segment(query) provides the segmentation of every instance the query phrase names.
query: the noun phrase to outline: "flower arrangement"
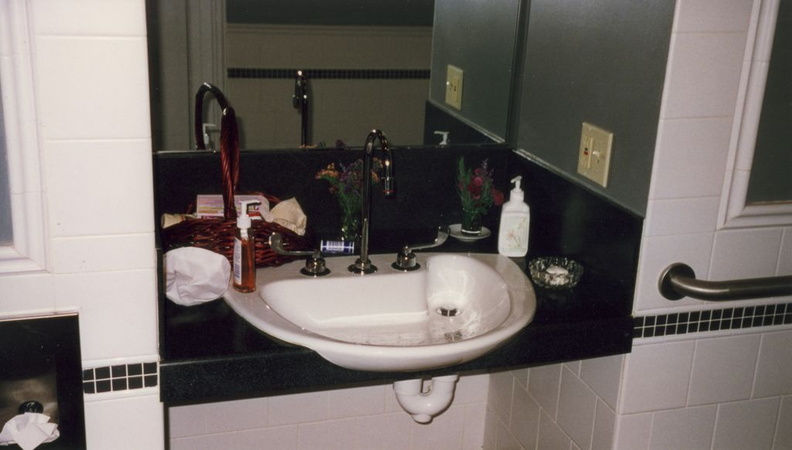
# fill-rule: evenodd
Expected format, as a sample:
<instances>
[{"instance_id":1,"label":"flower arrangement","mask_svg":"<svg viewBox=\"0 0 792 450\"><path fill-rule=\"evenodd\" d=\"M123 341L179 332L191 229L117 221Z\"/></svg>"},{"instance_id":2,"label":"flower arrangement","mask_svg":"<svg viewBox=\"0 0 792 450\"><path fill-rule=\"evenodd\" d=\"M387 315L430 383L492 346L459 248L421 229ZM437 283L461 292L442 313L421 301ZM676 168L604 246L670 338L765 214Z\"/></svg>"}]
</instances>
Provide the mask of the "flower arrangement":
<instances>
[{"instance_id":1,"label":"flower arrangement","mask_svg":"<svg viewBox=\"0 0 792 450\"><path fill-rule=\"evenodd\" d=\"M481 220L487 213L490 207L494 205L498 206L504 203L504 194L493 185L493 170L488 168L486 158L478 168L471 169L466 167L464 158L460 157L458 161L457 174L457 187L463 210L463 221L461 227L463 233L474 234L480 233L482 225Z\"/></svg>"},{"instance_id":2,"label":"flower arrangement","mask_svg":"<svg viewBox=\"0 0 792 450\"><path fill-rule=\"evenodd\" d=\"M345 240L354 240L359 233L360 219L362 204L363 169L364 163L362 159L358 159L349 165L331 163L325 168L318 171L314 177L318 180L323 180L329 183L329 192L337 197L342 214L341 238ZM382 166L381 160L373 157L372 164L372 184L378 182Z\"/></svg>"}]
</instances>

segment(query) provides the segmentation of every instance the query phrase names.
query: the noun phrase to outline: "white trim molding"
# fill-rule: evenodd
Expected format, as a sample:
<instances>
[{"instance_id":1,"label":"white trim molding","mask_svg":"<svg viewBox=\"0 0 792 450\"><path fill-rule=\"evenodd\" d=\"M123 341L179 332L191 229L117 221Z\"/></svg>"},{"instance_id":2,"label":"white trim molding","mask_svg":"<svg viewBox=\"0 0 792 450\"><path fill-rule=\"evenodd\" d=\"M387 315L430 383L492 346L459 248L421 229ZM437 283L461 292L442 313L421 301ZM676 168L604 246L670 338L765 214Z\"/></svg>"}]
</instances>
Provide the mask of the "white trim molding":
<instances>
[{"instance_id":1,"label":"white trim molding","mask_svg":"<svg viewBox=\"0 0 792 450\"><path fill-rule=\"evenodd\" d=\"M44 217L44 198L36 117L33 64L31 59L33 38L28 27L27 1L22 0L0 1L0 74L6 141L11 202L13 245L0 247L0 273L42 271L46 266L46 227Z\"/></svg>"},{"instance_id":2,"label":"white trim molding","mask_svg":"<svg viewBox=\"0 0 792 450\"><path fill-rule=\"evenodd\" d=\"M743 71L733 125L728 164L724 184L719 221L721 228L733 228L788 225L792 223L792 202L769 204L746 204L747 195L759 125L779 6L779 0L756 0L751 25L748 32Z\"/></svg>"}]
</instances>

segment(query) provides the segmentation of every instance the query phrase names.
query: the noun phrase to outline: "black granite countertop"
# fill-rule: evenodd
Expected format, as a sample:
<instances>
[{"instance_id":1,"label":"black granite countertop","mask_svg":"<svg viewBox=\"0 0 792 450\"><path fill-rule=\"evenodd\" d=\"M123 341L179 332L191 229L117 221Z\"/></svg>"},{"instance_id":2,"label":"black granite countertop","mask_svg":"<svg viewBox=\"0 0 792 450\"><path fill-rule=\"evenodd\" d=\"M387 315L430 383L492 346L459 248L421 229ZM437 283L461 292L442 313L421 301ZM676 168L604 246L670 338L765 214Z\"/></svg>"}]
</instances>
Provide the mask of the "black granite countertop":
<instances>
[{"instance_id":1,"label":"black granite countertop","mask_svg":"<svg viewBox=\"0 0 792 450\"><path fill-rule=\"evenodd\" d=\"M328 362L312 350L277 341L245 322L222 299L189 308L164 300L161 306L161 339L160 390L161 400L167 404L183 404L338 388L390 382L400 379L456 373L480 373L514 369L630 352L632 340L632 317L622 309L624 292L623 287L590 270L573 291L549 292L537 289L537 310L533 321L504 346L482 357L460 365L423 372L401 373L364 372L346 369ZM471 251L469 246L450 243L446 251ZM491 247L484 245L473 251L491 251ZM516 262L524 267L524 259Z\"/></svg>"}]
</instances>

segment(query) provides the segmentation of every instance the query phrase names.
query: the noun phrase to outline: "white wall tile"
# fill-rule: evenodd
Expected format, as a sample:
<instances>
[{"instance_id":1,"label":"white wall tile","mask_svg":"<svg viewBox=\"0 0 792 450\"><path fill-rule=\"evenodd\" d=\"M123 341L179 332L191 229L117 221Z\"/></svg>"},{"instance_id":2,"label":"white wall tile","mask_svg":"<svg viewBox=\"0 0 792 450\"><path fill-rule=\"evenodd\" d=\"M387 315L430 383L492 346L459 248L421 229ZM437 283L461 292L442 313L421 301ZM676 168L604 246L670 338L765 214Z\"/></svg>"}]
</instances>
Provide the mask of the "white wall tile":
<instances>
[{"instance_id":1,"label":"white wall tile","mask_svg":"<svg viewBox=\"0 0 792 450\"><path fill-rule=\"evenodd\" d=\"M41 136L44 140L57 139L150 139L149 97L144 94L148 89L147 56L147 44L144 37L100 38L70 37L40 37L36 43L36 56L37 95L48 100L39 103L38 115Z\"/></svg>"},{"instance_id":2,"label":"white wall tile","mask_svg":"<svg viewBox=\"0 0 792 450\"><path fill-rule=\"evenodd\" d=\"M758 277L767 277L775 275L777 266L782 234L782 228L762 228L754 229L723 230L717 233L713 244L712 263L710 274L711 280L723 280Z\"/></svg>"},{"instance_id":3,"label":"white wall tile","mask_svg":"<svg viewBox=\"0 0 792 450\"><path fill-rule=\"evenodd\" d=\"M516 387L514 394L511 423L509 429L523 447L527 449L532 449L536 448L538 438L541 409L539 405L528 393L523 387Z\"/></svg>"},{"instance_id":4,"label":"white wall tile","mask_svg":"<svg viewBox=\"0 0 792 450\"><path fill-rule=\"evenodd\" d=\"M753 0L679 0L676 6L676 19L674 25L674 32L686 32L747 31L753 4Z\"/></svg>"},{"instance_id":5,"label":"white wall tile","mask_svg":"<svg viewBox=\"0 0 792 450\"><path fill-rule=\"evenodd\" d=\"M787 395L792 394L792 331L780 331L782 332L767 333L763 335L759 355L759 359L756 371L756 377L753 395L757 397L763 397L777 395Z\"/></svg>"},{"instance_id":6,"label":"white wall tile","mask_svg":"<svg viewBox=\"0 0 792 450\"><path fill-rule=\"evenodd\" d=\"M268 410L269 424L272 426L302 423L316 421L322 421L327 419L327 392L310 392L300 394L284 395L269 397L268 402Z\"/></svg>"},{"instance_id":7,"label":"white wall tile","mask_svg":"<svg viewBox=\"0 0 792 450\"><path fill-rule=\"evenodd\" d=\"M323 450L345 450L355 448L356 436L356 422L354 418L348 419L334 420L312 423L303 423L298 426L298 444L299 448Z\"/></svg>"},{"instance_id":8,"label":"white wall tile","mask_svg":"<svg viewBox=\"0 0 792 450\"><path fill-rule=\"evenodd\" d=\"M170 450L206 450L229 449L261 449L262 443L266 443L267 447L280 450L298 450L297 435L297 425L289 426L250 430L219 434L179 438L170 440Z\"/></svg>"},{"instance_id":9,"label":"white wall tile","mask_svg":"<svg viewBox=\"0 0 792 450\"><path fill-rule=\"evenodd\" d=\"M391 395L390 385L375 386L347 389L332 390L327 392L328 402L328 418L333 419L368 415L379 414L385 412L385 394Z\"/></svg>"},{"instance_id":10,"label":"white wall tile","mask_svg":"<svg viewBox=\"0 0 792 450\"><path fill-rule=\"evenodd\" d=\"M505 433L511 435L504 425L502 423L495 412L487 406L485 416L485 421L484 438L482 446L482 450L495 450L497 447L497 441L498 433L503 429Z\"/></svg>"},{"instance_id":11,"label":"white wall tile","mask_svg":"<svg viewBox=\"0 0 792 450\"><path fill-rule=\"evenodd\" d=\"M580 375L581 379L601 398L614 410L618 404L618 395L624 360L624 355L613 356L583 360Z\"/></svg>"},{"instance_id":12,"label":"white wall tile","mask_svg":"<svg viewBox=\"0 0 792 450\"><path fill-rule=\"evenodd\" d=\"M538 445L537 449L568 449L570 446L572 441L556 423L552 419L547 413L543 411L540 418L540 425ZM502 447L506 449L510 447Z\"/></svg>"},{"instance_id":13,"label":"white wall tile","mask_svg":"<svg viewBox=\"0 0 792 450\"><path fill-rule=\"evenodd\" d=\"M718 411L713 448L720 449L750 449L771 448L780 402L779 398L754 400L721 404Z\"/></svg>"},{"instance_id":14,"label":"white wall tile","mask_svg":"<svg viewBox=\"0 0 792 450\"><path fill-rule=\"evenodd\" d=\"M664 298L659 292L657 286L658 279L665 268L671 264L678 262L684 263L690 266L698 276L703 277L709 273L710 259L713 240L713 233L702 233L685 235L644 237L642 241L640 268L637 281L635 303L634 307L635 311L644 311L654 309L684 307L694 305L702 305L706 302L693 299L686 298L672 302Z\"/></svg>"},{"instance_id":15,"label":"white wall tile","mask_svg":"<svg viewBox=\"0 0 792 450\"><path fill-rule=\"evenodd\" d=\"M728 117L701 118L663 119L659 122L655 161L652 171L653 180L650 195L650 199L672 199L720 196L726 167L725 155L728 150L731 137L732 120Z\"/></svg>"},{"instance_id":16,"label":"white wall tile","mask_svg":"<svg viewBox=\"0 0 792 450\"><path fill-rule=\"evenodd\" d=\"M792 275L792 227L786 227L783 232L782 242L780 250L778 266L776 273L776 275Z\"/></svg>"},{"instance_id":17,"label":"white wall tile","mask_svg":"<svg viewBox=\"0 0 792 450\"><path fill-rule=\"evenodd\" d=\"M211 405L201 404L196 405L174 406L167 408L166 412L168 417L169 425L169 435L171 439L174 439L193 436L198 436L206 434L206 409Z\"/></svg>"},{"instance_id":18,"label":"white wall tile","mask_svg":"<svg viewBox=\"0 0 792 450\"><path fill-rule=\"evenodd\" d=\"M650 449L666 449L707 450L711 448L717 410L716 406L678 409L658 412L654 414L650 445Z\"/></svg>"},{"instance_id":19,"label":"white wall tile","mask_svg":"<svg viewBox=\"0 0 792 450\"><path fill-rule=\"evenodd\" d=\"M151 173L151 149L149 140L131 140L127 141L59 141L46 143L47 155L47 183L49 211L49 228L53 236L76 236L141 233L154 231L153 179Z\"/></svg>"},{"instance_id":20,"label":"white wall tile","mask_svg":"<svg viewBox=\"0 0 792 450\"><path fill-rule=\"evenodd\" d=\"M760 340L760 335L739 336L697 340L690 385L688 405L700 405L750 399Z\"/></svg>"},{"instance_id":21,"label":"white wall tile","mask_svg":"<svg viewBox=\"0 0 792 450\"><path fill-rule=\"evenodd\" d=\"M51 263L51 272L59 274L104 271L119 271L146 268L156 268L156 253L153 233L143 234L111 235L101 236L56 238L51 241L50 251Z\"/></svg>"},{"instance_id":22,"label":"white wall tile","mask_svg":"<svg viewBox=\"0 0 792 450\"><path fill-rule=\"evenodd\" d=\"M674 35L668 65L667 77L664 95L663 118L710 117L733 116L740 73L733 68L741 67L746 39L745 33L679 33Z\"/></svg>"},{"instance_id":23,"label":"white wall tile","mask_svg":"<svg viewBox=\"0 0 792 450\"><path fill-rule=\"evenodd\" d=\"M357 418L357 448L366 449L399 450L409 448L411 439L411 428L414 422L411 417L402 411L387 414L383 414Z\"/></svg>"},{"instance_id":24,"label":"white wall tile","mask_svg":"<svg viewBox=\"0 0 792 450\"><path fill-rule=\"evenodd\" d=\"M635 346L631 354L627 355L622 386L622 396L618 412L627 414L638 412L642 412L683 407L686 403L688 389L694 349L694 342L674 342L668 343Z\"/></svg>"},{"instance_id":25,"label":"white wall tile","mask_svg":"<svg viewBox=\"0 0 792 450\"><path fill-rule=\"evenodd\" d=\"M268 417L267 398L251 398L249 399L244 399L213 403L205 408L206 433L211 434L260 428L266 427L268 423Z\"/></svg>"},{"instance_id":26,"label":"white wall tile","mask_svg":"<svg viewBox=\"0 0 792 450\"><path fill-rule=\"evenodd\" d=\"M591 442L594 424L597 398L593 391L565 366L562 371L557 423L573 440L579 447L588 448Z\"/></svg>"},{"instance_id":27,"label":"white wall tile","mask_svg":"<svg viewBox=\"0 0 792 450\"><path fill-rule=\"evenodd\" d=\"M509 424L511 415L511 407L513 399L514 379L510 372L500 372L490 375L487 404L499 417L504 423Z\"/></svg>"},{"instance_id":28,"label":"white wall tile","mask_svg":"<svg viewBox=\"0 0 792 450\"><path fill-rule=\"evenodd\" d=\"M130 36L146 36L145 4L137 0L71 0L67 2L59 0L32 0L31 5L31 13L37 33L46 35L117 36L121 35Z\"/></svg>"},{"instance_id":29,"label":"white wall tile","mask_svg":"<svg viewBox=\"0 0 792 450\"><path fill-rule=\"evenodd\" d=\"M432 422L428 426L416 423L412 424L412 437L411 448L416 450L455 449L459 449L462 445L463 429L465 413L465 405L459 406L453 405L443 413L433 418Z\"/></svg>"},{"instance_id":30,"label":"white wall tile","mask_svg":"<svg viewBox=\"0 0 792 450\"><path fill-rule=\"evenodd\" d=\"M462 450L481 450L484 439L486 412L487 410L486 403L473 404L459 405L464 407L464 425L462 439Z\"/></svg>"},{"instance_id":31,"label":"white wall tile","mask_svg":"<svg viewBox=\"0 0 792 450\"><path fill-rule=\"evenodd\" d=\"M591 450L612 450L614 442L616 415L614 411L604 402L600 399L597 399L596 415L591 445Z\"/></svg>"},{"instance_id":32,"label":"white wall tile","mask_svg":"<svg viewBox=\"0 0 792 450\"><path fill-rule=\"evenodd\" d=\"M773 448L778 450L792 448L792 397L784 397L781 401L781 405L774 440L774 446Z\"/></svg>"},{"instance_id":33,"label":"white wall tile","mask_svg":"<svg viewBox=\"0 0 792 450\"><path fill-rule=\"evenodd\" d=\"M536 367L530 369L529 384L529 392L533 398L537 400L541 407L545 409L555 421L557 415L559 398L561 377L561 371L562 365L557 364L555 365Z\"/></svg>"},{"instance_id":34,"label":"white wall tile","mask_svg":"<svg viewBox=\"0 0 792 450\"><path fill-rule=\"evenodd\" d=\"M618 416L616 426L616 433L614 445L614 450L645 450L649 448L653 415L650 413L643 413L641 414L623 414Z\"/></svg>"},{"instance_id":35,"label":"white wall tile","mask_svg":"<svg viewBox=\"0 0 792 450\"><path fill-rule=\"evenodd\" d=\"M2 295L0 302L0 316L5 317L37 312L44 313L55 313L55 305L54 287L51 282L52 278L51 274L37 273L12 276L0 276L0 291Z\"/></svg>"},{"instance_id":36,"label":"white wall tile","mask_svg":"<svg viewBox=\"0 0 792 450\"><path fill-rule=\"evenodd\" d=\"M695 233L700 235L716 229L720 204L720 197L701 197L697 198L660 200L651 200L648 207L645 230L645 236L657 236L688 234Z\"/></svg>"},{"instance_id":37,"label":"white wall tile","mask_svg":"<svg viewBox=\"0 0 792 450\"><path fill-rule=\"evenodd\" d=\"M487 401L490 375L485 374L483 375L465 375L460 377L457 383L454 398L454 404L461 405L461 404L482 403Z\"/></svg>"},{"instance_id":38,"label":"white wall tile","mask_svg":"<svg viewBox=\"0 0 792 450\"><path fill-rule=\"evenodd\" d=\"M127 398L85 403L85 422L88 448L128 450L149 449L164 449L165 438L163 428L164 419L162 407L158 395L147 395Z\"/></svg>"},{"instance_id":39,"label":"white wall tile","mask_svg":"<svg viewBox=\"0 0 792 450\"><path fill-rule=\"evenodd\" d=\"M79 311L81 350L83 361L158 354L157 322L156 281L155 270L147 270L124 271L61 275L54 277L55 296L56 304L59 309L69 309L77 307Z\"/></svg>"}]
</instances>

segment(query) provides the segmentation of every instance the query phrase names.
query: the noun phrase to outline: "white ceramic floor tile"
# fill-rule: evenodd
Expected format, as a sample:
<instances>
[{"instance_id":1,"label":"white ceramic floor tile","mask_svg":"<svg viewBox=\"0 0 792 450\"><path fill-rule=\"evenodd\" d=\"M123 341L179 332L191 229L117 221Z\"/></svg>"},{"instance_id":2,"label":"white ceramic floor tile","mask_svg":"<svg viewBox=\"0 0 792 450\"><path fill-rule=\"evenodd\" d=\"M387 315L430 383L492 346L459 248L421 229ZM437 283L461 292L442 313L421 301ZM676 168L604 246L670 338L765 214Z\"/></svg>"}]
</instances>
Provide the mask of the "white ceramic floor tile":
<instances>
[{"instance_id":1,"label":"white ceramic floor tile","mask_svg":"<svg viewBox=\"0 0 792 450\"><path fill-rule=\"evenodd\" d=\"M623 381L619 412L625 414L683 407L686 403L688 389L694 349L694 342L678 342L636 346L631 354L627 355Z\"/></svg>"},{"instance_id":2,"label":"white ceramic floor tile","mask_svg":"<svg viewBox=\"0 0 792 450\"><path fill-rule=\"evenodd\" d=\"M792 331L782 331L773 333L766 333L762 338L757 367L753 397L763 397L777 395L792 395Z\"/></svg>"},{"instance_id":3,"label":"white ceramic floor tile","mask_svg":"<svg viewBox=\"0 0 792 450\"><path fill-rule=\"evenodd\" d=\"M720 449L767 449L771 447L776 425L780 399L776 398L727 403L720 405L718 411L713 448Z\"/></svg>"},{"instance_id":4,"label":"white ceramic floor tile","mask_svg":"<svg viewBox=\"0 0 792 450\"><path fill-rule=\"evenodd\" d=\"M710 449L712 441L717 410L717 406L706 406L708 407L686 408L658 412L654 414L650 445L650 449L667 449L706 450Z\"/></svg>"},{"instance_id":5,"label":"white ceramic floor tile","mask_svg":"<svg viewBox=\"0 0 792 450\"><path fill-rule=\"evenodd\" d=\"M750 398L760 341L760 335L749 335L697 340L690 385L690 391L688 401L688 405L699 405L719 403L738 400L744 400Z\"/></svg>"}]
</instances>

